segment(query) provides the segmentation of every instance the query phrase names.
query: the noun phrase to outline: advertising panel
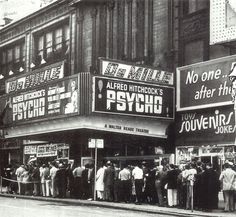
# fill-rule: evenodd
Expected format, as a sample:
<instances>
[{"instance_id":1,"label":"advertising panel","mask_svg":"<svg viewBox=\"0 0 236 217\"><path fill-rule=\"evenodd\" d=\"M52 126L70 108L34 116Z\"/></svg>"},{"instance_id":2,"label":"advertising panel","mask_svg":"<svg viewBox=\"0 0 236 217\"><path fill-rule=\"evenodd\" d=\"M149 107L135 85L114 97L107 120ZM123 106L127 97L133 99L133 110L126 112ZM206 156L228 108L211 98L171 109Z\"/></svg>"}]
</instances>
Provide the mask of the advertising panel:
<instances>
[{"instance_id":1,"label":"advertising panel","mask_svg":"<svg viewBox=\"0 0 236 217\"><path fill-rule=\"evenodd\" d=\"M41 145L37 146L37 157L46 157L57 156L57 144L47 144L45 145Z\"/></svg>"},{"instance_id":2,"label":"advertising panel","mask_svg":"<svg viewBox=\"0 0 236 217\"><path fill-rule=\"evenodd\" d=\"M117 114L138 116L158 118L173 119L174 117L173 104L174 106L174 88L170 87L155 85L148 84L135 81L131 81L119 79L115 79L104 77L93 77L93 112Z\"/></svg>"},{"instance_id":3,"label":"advertising panel","mask_svg":"<svg viewBox=\"0 0 236 217\"><path fill-rule=\"evenodd\" d=\"M233 141L236 133L236 127L234 117L234 112L231 106L224 107L220 107L213 109L202 110L190 111L180 112L176 114L176 129L179 139L182 135L185 139L189 138L191 141L191 137L196 143L196 138L201 138L205 140L210 140L220 142L224 137L224 141Z\"/></svg>"},{"instance_id":4,"label":"advertising panel","mask_svg":"<svg viewBox=\"0 0 236 217\"><path fill-rule=\"evenodd\" d=\"M40 86L49 82L52 81L60 79L64 77L64 62L60 62L38 69L35 70L29 74L25 74L17 77L12 78L6 81L6 93L11 93L18 92L22 90L26 90L30 88Z\"/></svg>"},{"instance_id":5,"label":"advertising panel","mask_svg":"<svg viewBox=\"0 0 236 217\"><path fill-rule=\"evenodd\" d=\"M231 83L228 76L233 70L236 70L236 55L212 60L182 67L178 68L177 71L177 111L182 111L186 110L199 109L211 107L227 105L232 104L231 97Z\"/></svg>"},{"instance_id":6,"label":"advertising panel","mask_svg":"<svg viewBox=\"0 0 236 217\"><path fill-rule=\"evenodd\" d=\"M128 64L125 62L110 60L100 59L100 70L102 75L120 78L122 78L141 81L146 81L159 84L173 85L174 82L173 77L173 73L144 66L140 66L133 64Z\"/></svg>"},{"instance_id":7,"label":"advertising panel","mask_svg":"<svg viewBox=\"0 0 236 217\"><path fill-rule=\"evenodd\" d=\"M15 123L51 117L69 114L79 114L79 104L78 75L76 76L72 76L59 81L55 82L32 89L28 91L23 91L8 95L7 101L9 102L10 108L8 111L11 117L9 121ZM2 103L5 104L5 102Z\"/></svg>"},{"instance_id":8,"label":"advertising panel","mask_svg":"<svg viewBox=\"0 0 236 217\"><path fill-rule=\"evenodd\" d=\"M211 45L219 43L234 41L236 38L236 1L234 0L211 0L210 3L210 43Z\"/></svg>"}]
</instances>

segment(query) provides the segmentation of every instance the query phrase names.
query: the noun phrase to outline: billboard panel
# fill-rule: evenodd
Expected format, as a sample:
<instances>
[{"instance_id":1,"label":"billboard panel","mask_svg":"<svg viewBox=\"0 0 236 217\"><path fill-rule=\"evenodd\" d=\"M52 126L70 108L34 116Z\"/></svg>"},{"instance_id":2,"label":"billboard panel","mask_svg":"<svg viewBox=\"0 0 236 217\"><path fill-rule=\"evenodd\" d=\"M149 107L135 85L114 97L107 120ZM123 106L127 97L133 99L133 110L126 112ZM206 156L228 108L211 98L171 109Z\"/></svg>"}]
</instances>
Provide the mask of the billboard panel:
<instances>
[{"instance_id":1,"label":"billboard panel","mask_svg":"<svg viewBox=\"0 0 236 217\"><path fill-rule=\"evenodd\" d=\"M223 108L222 107L211 109L188 111L178 112L176 115L176 132L179 140L183 139L183 141L190 141L194 142L202 140L207 141L217 142L222 141L234 141L235 137L236 129L234 113L231 106L227 106Z\"/></svg>"},{"instance_id":2,"label":"billboard panel","mask_svg":"<svg viewBox=\"0 0 236 217\"><path fill-rule=\"evenodd\" d=\"M231 83L228 76L231 71L236 69L236 55L227 57L216 59L191 65L181 67L177 68L177 90L176 88L177 96L177 111L189 110L206 108L211 107L221 106L229 104L232 104L231 97Z\"/></svg>"},{"instance_id":3,"label":"billboard panel","mask_svg":"<svg viewBox=\"0 0 236 217\"><path fill-rule=\"evenodd\" d=\"M174 106L174 88L172 87L161 86L152 84L143 83L135 81L127 81L129 80L111 78L95 76L93 79L93 112L116 114L148 117L170 119L174 118L173 104Z\"/></svg>"},{"instance_id":4,"label":"billboard panel","mask_svg":"<svg viewBox=\"0 0 236 217\"><path fill-rule=\"evenodd\" d=\"M5 124L18 123L24 122L32 120L38 120L46 118L53 117L61 116L71 114L79 114L79 100L78 79L78 75L60 79L59 81L33 88L27 91L21 91L7 95L7 97L1 98L1 102L4 106L7 103L4 100L9 102L8 116L10 116L9 120Z\"/></svg>"},{"instance_id":5,"label":"billboard panel","mask_svg":"<svg viewBox=\"0 0 236 217\"><path fill-rule=\"evenodd\" d=\"M236 1L234 0L211 0L210 3L210 43L211 45L219 43L229 42L235 40L236 38Z\"/></svg>"}]
</instances>

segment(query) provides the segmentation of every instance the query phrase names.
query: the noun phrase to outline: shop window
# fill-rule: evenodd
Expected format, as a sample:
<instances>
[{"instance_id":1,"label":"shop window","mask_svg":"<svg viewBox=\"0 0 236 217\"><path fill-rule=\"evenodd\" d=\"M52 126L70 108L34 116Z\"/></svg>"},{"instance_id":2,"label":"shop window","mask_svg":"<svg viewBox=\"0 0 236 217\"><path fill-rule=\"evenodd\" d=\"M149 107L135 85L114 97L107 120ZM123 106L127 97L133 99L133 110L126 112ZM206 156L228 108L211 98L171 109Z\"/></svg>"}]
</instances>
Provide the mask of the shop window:
<instances>
[{"instance_id":1,"label":"shop window","mask_svg":"<svg viewBox=\"0 0 236 217\"><path fill-rule=\"evenodd\" d=\"M54 62L60 61L65 59L67 55L66 54L69 44L69 25L65 24L63 26L57 27L52 30L52 28L51 27L49 31L45 31L41 34L36 35L35 38L36 44L35 65L38 66L48 63L50 64Z\"/></svg>"},{"instance_id":2,"label":"shop window","mask_svg":"<svg viewBox=\"0 0 236 217\"><path fill-rule=\"evenodd\" d=\"M202 40L198 40L200 41L193 41L185 44L184 49L184 64L186 65L195 63L203 61L204 53L204 41Z\"/></svg>"},{"instance_id":3,"label":"shop window","mask_svg":"<svg viewBox=\"0 0 236 217\"><path fill-rule=\"evenodd\" d=\"M2 48L0 51L0 78L1 88L3 88L5 81L5 79L24 72L25 66L25 45L23 41L16 43Z\"/></svg>"},{"instance_id":4,"label":"shop window","mask_svg":"<svg viewBox=\"0 0 236 217\"><path fill-rule=\"evenodd\" d=\"M189 14L205 9L209 7L208 4L209 6L209 0L187 0L189 1L184 1L184 14Z\"/></svg>"}]
</instances>

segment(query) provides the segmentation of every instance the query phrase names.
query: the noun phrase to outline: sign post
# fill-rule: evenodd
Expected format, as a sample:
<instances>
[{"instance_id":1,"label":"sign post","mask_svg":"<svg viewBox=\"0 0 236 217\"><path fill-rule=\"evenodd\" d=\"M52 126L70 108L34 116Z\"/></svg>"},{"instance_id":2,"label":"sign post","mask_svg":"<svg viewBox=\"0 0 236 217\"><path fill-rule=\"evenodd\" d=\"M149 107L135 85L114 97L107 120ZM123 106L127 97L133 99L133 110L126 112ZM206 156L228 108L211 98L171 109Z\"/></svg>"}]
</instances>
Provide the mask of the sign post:
<instances>
[{"instance_id":1,"label":"sign post","mask_svg":"<svg viewBox=\"0 0 236 217\"><path fill-rule=\"evenodd\" d=\"M88 146L90 148L94 148L95 150L95 155L94 160L95 158L94 169L94 194L93 196L95 201L96 199L96 182L97 166L97 149L100 148L104 148L104 140L102 139L89 139Z\"/></svg>"}]
</instances>

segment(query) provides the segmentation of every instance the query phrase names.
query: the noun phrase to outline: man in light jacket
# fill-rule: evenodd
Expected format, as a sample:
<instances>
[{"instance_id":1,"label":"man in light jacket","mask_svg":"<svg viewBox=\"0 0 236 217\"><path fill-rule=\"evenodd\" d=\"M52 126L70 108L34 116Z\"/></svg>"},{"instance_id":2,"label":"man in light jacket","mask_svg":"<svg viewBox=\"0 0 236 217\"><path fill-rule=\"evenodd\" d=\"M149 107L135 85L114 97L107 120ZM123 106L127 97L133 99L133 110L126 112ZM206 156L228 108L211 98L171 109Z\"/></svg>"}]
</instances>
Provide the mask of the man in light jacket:
<instances>
[{"instance_id":1,"label":"man in light jacket","mask_svg":"<svg viewBox=\"0 0 236 217\"><path fill-rule=\"evenodd\" d=\"M223 190L225 198L225 211L227 212L234 211L234 196L236 177L236 172L232 170L232 163L229 162L224 165L225 166L225 170L223 171L222 172L219 179L222 182L223 186Z\"/></svg>"}]
</instances>

